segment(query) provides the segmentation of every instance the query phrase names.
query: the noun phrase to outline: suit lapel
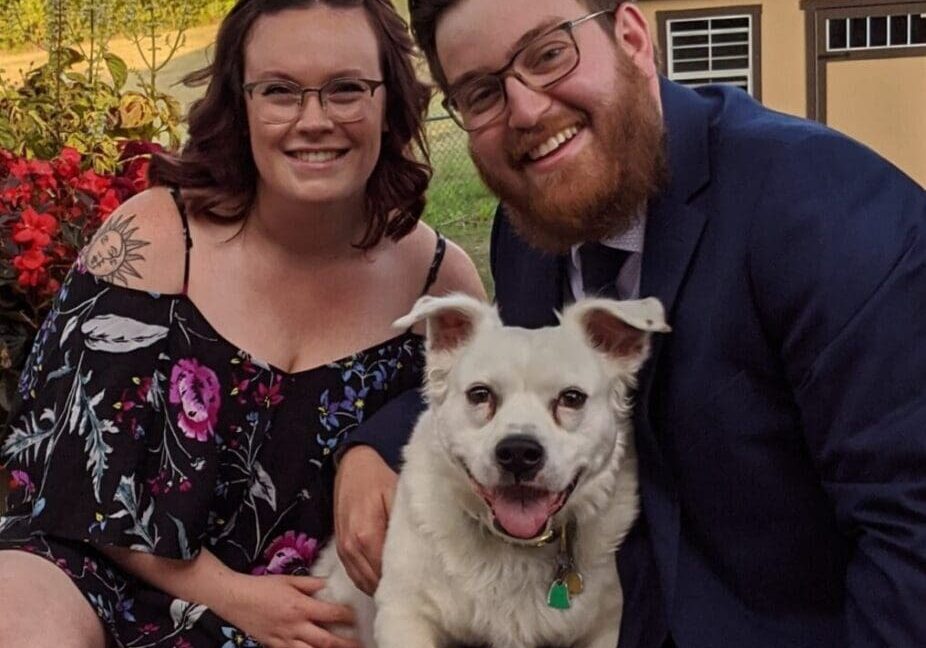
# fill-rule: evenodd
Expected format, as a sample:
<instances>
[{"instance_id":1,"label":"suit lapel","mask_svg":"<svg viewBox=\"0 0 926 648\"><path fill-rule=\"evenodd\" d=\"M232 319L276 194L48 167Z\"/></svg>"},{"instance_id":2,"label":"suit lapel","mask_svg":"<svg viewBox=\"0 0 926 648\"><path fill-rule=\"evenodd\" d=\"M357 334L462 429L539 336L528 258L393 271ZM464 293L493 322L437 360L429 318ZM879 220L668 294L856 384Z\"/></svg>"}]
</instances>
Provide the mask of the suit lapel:
<instances>
[{"instance_id":1,"label":"suit lapel","mask_svg":"<svg viewBox=\"0 0 926 648\"><path fill-rule=\"evenodd\" d=\"M656 296L662 303L671 326L675 302L706 221L706 213L690 205L691 200L709 181L708 122L712 105L690 90L661 79L662 104L667 136L667 144L670 184L651 204L647 217L640 290L641 297ZM653 342L650 359L639 382L641 394L648 399L654 369L657 365L665 336L657 335Z\"/></svg>"},{"instance_id":2,"label":"suit lapel","mask_svg":"<svg viewBox=\"0 0 926 648\"><path fill-rule=\"evenodd\" d=\"M536 328L558 324L555 311L561 309L563 304L563 283L565 272L565 257L548 254L531 247L518 236L504 213L504 208L499 206L495 219L492 244L493 266L504 269L495 273L495 292L502 319L507 325Z\"/></svg>"},{"instance_id":3,"label":"suit lapel","mask_svg":"<svg viewBox=\"0 0 926 648\"><path fill-rule=\"evenodd\" d=\"M709 182L708 122L712 105L690 90L661 79L662 106L666 127L670 185L651 204L647 216L640 290L641 297L655 296L663 303L670 326L674 307L706 222L706 213L691 205L692 198ZM679 526L679 509L672 471L660 446L662 441L653 428L651 412L654 377L660 363L666 335L655 335L652 341L650 357L638 378L638 404L634 415L641 474L643 507L649 520L649 527L654 549L661 558L658 562L667 609L671 609L674 595Z\"/></svg>"},{"instance_id":4,"label":"suit lapel","mask_svg":"<svg viewBox=\"0 0 926 648\"><path fill-rule=\"evenodd\" d=\"M663 80L661 84L664 117L666 126L670 184L653 202L648 210L641 282L641 296L656 296L661 300L668 315L672 311L675 300L705 223L705 213L689 205L693 196L709 182L708 121L711 104L689 90Z\"/></svg>"}]
</instances>

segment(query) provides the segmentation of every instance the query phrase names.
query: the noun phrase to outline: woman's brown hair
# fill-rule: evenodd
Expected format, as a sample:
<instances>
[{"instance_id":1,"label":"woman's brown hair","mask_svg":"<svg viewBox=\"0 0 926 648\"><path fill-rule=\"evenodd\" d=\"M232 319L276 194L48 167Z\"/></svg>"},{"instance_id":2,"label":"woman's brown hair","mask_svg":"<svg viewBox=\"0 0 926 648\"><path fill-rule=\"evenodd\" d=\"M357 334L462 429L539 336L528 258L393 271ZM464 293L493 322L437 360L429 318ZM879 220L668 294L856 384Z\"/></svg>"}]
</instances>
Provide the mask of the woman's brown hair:
<instances>
[{"instance_id":1,"label":"woman's brown hair","mask_svg":"<svg viewBox=\"0 0 926 648\"><path fill-rule=\"evenodd\" d=\"M191 211L225 218L244 219L255 203L258 173L250 147L243 89L244 44L253 25L260 16L321 4L337 8L365 8L378 41L384 82L387 92L386 117L388 130L384 131L380 155L366 188L366 206L369 224L357 246L366 249L373 247L385 236L397 240L410 232L420 217L425 205L424 193L432 176L423 130L423 122L430 95L429 87L417 79L413 63L414 48L405 22L396 12L390 0L240 0L222 22L218 33L213 64L186 76L183 83L193 86L208 83L206 94L192 105L188 118L188 139L179 156L157 155L152 161L149 173L152 184L180 186Z\"/></svg>"}]
</instances>

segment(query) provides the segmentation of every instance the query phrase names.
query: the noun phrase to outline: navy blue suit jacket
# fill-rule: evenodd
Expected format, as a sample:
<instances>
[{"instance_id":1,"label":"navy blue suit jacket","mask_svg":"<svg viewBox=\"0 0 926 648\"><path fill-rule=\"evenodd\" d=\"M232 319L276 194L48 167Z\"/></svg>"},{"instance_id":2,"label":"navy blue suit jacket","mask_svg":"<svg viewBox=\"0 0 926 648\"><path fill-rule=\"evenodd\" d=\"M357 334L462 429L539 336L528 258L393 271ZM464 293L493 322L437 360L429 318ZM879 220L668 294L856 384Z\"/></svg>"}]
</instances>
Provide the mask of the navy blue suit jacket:
<instances>
[{"instance_id":1,"label":"navy blue suit jacket","mask_svg":"<svg viewBox=\"0 0 926 648\"><path fill-rule=\"evenodd\" d=\"M920 186L866 148L818 124L769 111L736 89L712 87L694 91L663 80L661 88L672 181L648 208L640 296L657 296L665 305L673 333L657 337L640 383L635 419L643 516L618 557L626 599L620 646L629 648L658 646L668 628L680 648L926 647L926 194ZM552 311L562 306L565 259L537 252L518 237L500 209L493 231L492 262L498 304L505 322L532 328L556 323ZM393 460L419 406L411 395L375 419L354 439L373 444Z\"/></svg>"}]
</instances>

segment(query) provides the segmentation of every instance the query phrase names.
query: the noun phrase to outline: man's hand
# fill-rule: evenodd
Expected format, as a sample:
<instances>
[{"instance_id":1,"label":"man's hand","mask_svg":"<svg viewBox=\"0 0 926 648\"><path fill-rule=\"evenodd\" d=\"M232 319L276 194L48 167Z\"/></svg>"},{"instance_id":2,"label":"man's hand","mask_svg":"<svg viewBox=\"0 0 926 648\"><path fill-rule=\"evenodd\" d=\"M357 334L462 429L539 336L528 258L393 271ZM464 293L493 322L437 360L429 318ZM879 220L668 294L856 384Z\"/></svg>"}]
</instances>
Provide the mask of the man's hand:
<instances>
[{"instance_id":1,"label":"man's hand","mask_svg":"<svg viewBox=\"0 0 926 648\"><path fill-rule=\"evenodd\" d=\"M338 554L349 576L362 591L372 596L381 576L381 563L384 540L397 482L397 475L383 460L373 448L361 445L349 449L340 460L335 481L334 502L334 518Z\"/></svg>"}]
</instances>

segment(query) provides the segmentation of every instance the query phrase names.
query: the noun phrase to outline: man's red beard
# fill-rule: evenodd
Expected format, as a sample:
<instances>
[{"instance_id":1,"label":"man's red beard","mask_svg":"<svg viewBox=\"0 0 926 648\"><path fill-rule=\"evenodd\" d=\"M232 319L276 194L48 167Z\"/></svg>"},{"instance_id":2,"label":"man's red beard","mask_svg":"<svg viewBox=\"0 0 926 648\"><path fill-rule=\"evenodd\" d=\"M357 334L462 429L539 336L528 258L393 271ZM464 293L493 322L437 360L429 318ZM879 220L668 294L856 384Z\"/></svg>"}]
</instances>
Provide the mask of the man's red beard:
<instances>
[{"instance_id":1,"label":"man's red beard","mask_svg":"<svg viewBox=\"0 0 926 648\"><path fill-rule=\"evenodd\" d=\"M628 229L642 214L648 199L657 193L667 180L667 172L664 129L656 102L649 92L646 80L641 71L620 51L617 62L623 100L602 110L595 124L583 123L595 137L594 146L574 164L543 176L542 185L535 185L522 173L516 183L495 174L474 155L474 162L484 182L505 203L509 217L520 235L534 247L554 253L563 253L573 245L617 235ZM529 164L526 158L528 147L535 146L571 124L560 119L541 124L529 133L511 132L505 144L510 168L519 171Z\"/></svg>"}]
</instances>

